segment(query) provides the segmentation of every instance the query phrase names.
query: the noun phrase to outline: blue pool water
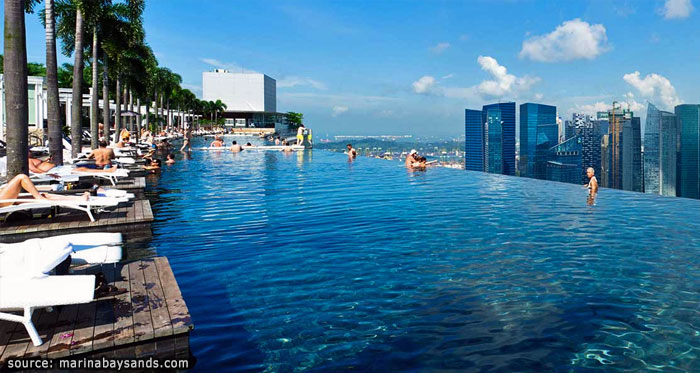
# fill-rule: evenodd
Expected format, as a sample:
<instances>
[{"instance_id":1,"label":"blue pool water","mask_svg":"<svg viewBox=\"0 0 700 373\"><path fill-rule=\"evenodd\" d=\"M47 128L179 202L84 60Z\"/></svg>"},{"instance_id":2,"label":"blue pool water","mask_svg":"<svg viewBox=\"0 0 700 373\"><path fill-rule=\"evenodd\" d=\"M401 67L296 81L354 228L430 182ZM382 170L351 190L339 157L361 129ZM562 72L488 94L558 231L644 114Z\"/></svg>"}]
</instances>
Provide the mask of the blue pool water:
<instances>
[{"instance_id":1,"label":"blue pool water","mask_svg":"<svg viewBox=\"0 0 700 373\"><path fill-rule=\"evenodd\" d=\"M351 164L343 154L319 151L297 153L193 151L190 158L167 168L150 188L155 217L151 247L169 258L196 325L190 343L200 371L228 370L249 371L407 370L562 371L594 369L700 371L700 266L697 260L700 244L700 201L661 197L603 189L594 207L586 205L586 191L580 186L448 169L409 172L396 162L361 157Z\"/></svg>"}]
</instances>

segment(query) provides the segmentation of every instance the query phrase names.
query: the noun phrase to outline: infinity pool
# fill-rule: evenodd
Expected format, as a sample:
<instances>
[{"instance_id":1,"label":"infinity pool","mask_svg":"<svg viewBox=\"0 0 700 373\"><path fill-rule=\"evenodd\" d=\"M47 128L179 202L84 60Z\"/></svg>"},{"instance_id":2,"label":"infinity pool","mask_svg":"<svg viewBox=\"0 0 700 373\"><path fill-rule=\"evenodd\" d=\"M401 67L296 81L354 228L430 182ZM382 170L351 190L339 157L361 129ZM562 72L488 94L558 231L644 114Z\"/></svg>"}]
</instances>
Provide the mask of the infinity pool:
<instances>
[{"instance_id":1,"label":"infinity pool","mask_svg":"<svg viewBox=\"0 0 700 373\"><path fill-rule=\"evenodd\" d=\"M317 150L297 153L261 152L192 151L191 157L167 168L149 189L155 217L152 247L169 258L196 325L190 341L198 370L279 371L350 369L388 371L479 370L483 371L604 370L635 370L700 371L700 201L602 189L595 206L586 205L586 190L580 186L440 168L410 173L397 162L360 157L351 163L341 154Z\"/></svg>"}]
</instances>

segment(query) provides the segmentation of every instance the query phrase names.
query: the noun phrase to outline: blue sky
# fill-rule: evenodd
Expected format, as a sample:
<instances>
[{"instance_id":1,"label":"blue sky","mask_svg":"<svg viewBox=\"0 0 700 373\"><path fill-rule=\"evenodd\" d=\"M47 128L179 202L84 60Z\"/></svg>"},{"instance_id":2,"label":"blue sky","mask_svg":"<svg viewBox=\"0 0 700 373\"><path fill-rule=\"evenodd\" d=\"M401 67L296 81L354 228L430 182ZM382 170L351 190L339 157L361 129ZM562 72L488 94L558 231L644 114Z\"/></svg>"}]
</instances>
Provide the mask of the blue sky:
<instances>
[{"instance_id":1,"label":"blue sky","mask_svg":"<svg viewBox=\"0 0 700 373\"><path fill-rule=\"evenodd\" d=\"M216 67L261 71L278 80L278 111L303 111L308 124L321 134L368 134L463 135L464 108L479 108L485 103L501 101L536 102L557 105L560 116L569 117L572 112L594 112L615 100L626 102L641 115L648 100L671 111L674 103L700 103L700 40L698 0L562 1L493 0L489 1L282 1L148 0L145 18L147 38L161 64L182 75L185 86L201 96L201 73ZM44 33L36 15L27 16L28 60L44 61Z\"/></svg>"}]
</instances>

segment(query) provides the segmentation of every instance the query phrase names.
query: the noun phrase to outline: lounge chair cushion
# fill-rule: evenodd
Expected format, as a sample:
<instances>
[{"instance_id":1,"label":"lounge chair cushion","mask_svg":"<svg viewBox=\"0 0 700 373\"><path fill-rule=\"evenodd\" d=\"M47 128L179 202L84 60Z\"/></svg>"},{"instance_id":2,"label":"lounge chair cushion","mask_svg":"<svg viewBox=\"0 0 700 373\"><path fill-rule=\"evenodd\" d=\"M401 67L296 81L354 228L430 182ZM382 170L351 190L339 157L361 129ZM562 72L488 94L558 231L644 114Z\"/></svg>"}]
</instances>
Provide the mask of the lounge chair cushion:
<instances>
[{"instance_id":1,"label":"lounge chair cushion","mask_svg":"<svg viewBox=\"0 0 700 373\"><path fill-rule=\"evenodd\" d=\"M21 243L19 248L15 246L14 248L0 248L0 277L4 277L9 276L13 278L39 278L45 276L59 264L65 260L73 251L72 244L68 243L61 245L53 245L43 244L41 239L31 239ZM23 251L22 246L25 248Z\"/></svg>"}]
</instances>

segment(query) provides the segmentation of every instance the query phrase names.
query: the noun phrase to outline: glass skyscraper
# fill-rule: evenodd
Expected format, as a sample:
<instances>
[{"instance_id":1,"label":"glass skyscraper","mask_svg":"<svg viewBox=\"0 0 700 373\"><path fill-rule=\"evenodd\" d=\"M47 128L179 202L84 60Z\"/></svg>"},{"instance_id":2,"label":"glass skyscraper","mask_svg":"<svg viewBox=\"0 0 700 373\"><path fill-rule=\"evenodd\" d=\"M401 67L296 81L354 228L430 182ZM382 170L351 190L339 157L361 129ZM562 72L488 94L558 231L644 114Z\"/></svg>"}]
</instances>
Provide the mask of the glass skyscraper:
<instances>
[{"instance_id":1,"label":"glass skyscraper","mask_svg":"<svg viewBox=\"0 0 700 373\"><path fill-rule=\"evenodd\" d=\"M675 107L675 113L680 134L680 148L677 161L677 195L681 197L694 198L700 198L700 187L699 183L700 173L700 151L699 147L700 125L700 105L683 104Z\"/></svg>"},{"instance_id":2,"label":"glass skyscraper","mask_svg":"<svg viewBox=\"0 0 700 373\"><path fill-rule=\"evenodd\" d=\"M556 114L556 107L554 106L531 103L525 103L520 105L520 176L542 179L546 179L546 171L548 158L551 148L557 144L559 127L558 129Z\"/></svg>"},{"instance_id":3,"label":"glass skyscraper","mask_svg":"<svg viewBox=\"0 0 700 373\"><path fill-rule=\"evenodd\" d=\"M678 144L677 139L678 135L676 118L673 113L658 110L651 102L648 105L644 139L644 191L648 193L672 196L676 196L676 166L677 168L676 156Z\"/></svg>"},{"instance_id":4,"label":"glass skyscraper","mask_svg":"<svg viewBox=\"0 0 700 373\"><path fill-rule=\"evenodd\" d=\"M516 166L515 161L515 102L509 102L507 103L501 103L486 105L482 109L482 123L486 124L488 119L489 111L497 110L500 117L500 127L501 135L500 144L495 144L501 149L499 157L503 165L499 166L502 171L500 173L507 175L515 175ZM487 146L489 146L488 142L489 138L487 136Z\"/></svg>"},{"instance_id":5,"label":"glass skyscraper","mask_svg":"<svg viewBox=\"0 0 700 373\"><path fill-rule=\"evenodd\" d=\"M602 138L599 121L591 120L589 116L586 121L581 124L576 130L581 139L582 151L582 164L580 176L580 181L583 183L588 183L588 178L586 174L587 167L593 167L597 175L601 174L602 159L601 158L601 142Z\"/></svg>"},{"instance_id":6,"label":"glass skyscraper","mask_svg":"<svg viewBox=\"0 0 700 373\"><path fill-rule=\"evenodd\" d=\"M622 122L622 149L621 153L622 189L632 191L643 192L643 169L641 147L641 123L639 117L633 117Z\"/></svg>"},{"instance_id":7,"label":"glass skyscraper","mask_svg":"<svg viewBox=\"0 0 700 373\"><path fill-rule=\"evenodd\" d=\"M494 173L503 174L503 124L501 110L496 107L484 111L486 114L486 127L487 139L485 148L486 148L486 159L485 170L490 173Z\"/></svg>"},{"instance_id":8,"label":"glass skyscraper","mask_svg":"<svg viewBox=\"0 0 700 373\"><path fill-rule=\"evenodd\" d=\"M546 162L546 179L548 180L578 184L581 180L582 158L583 142L580 134L575 136L549 149L549 161Z\"/></svg>"},{"instance_id":9,"label":"glass skyscraper","mask_svg":"<svg viewBox=\"0 0 700 373\"><path fill-rule=\"evenodd\" d=\"M465 169L475 171L484 171L484 149L485 145L484 130L484 123L482 120L482 112L477 110L465 109Z\"/></svg>"}]
</instances>

